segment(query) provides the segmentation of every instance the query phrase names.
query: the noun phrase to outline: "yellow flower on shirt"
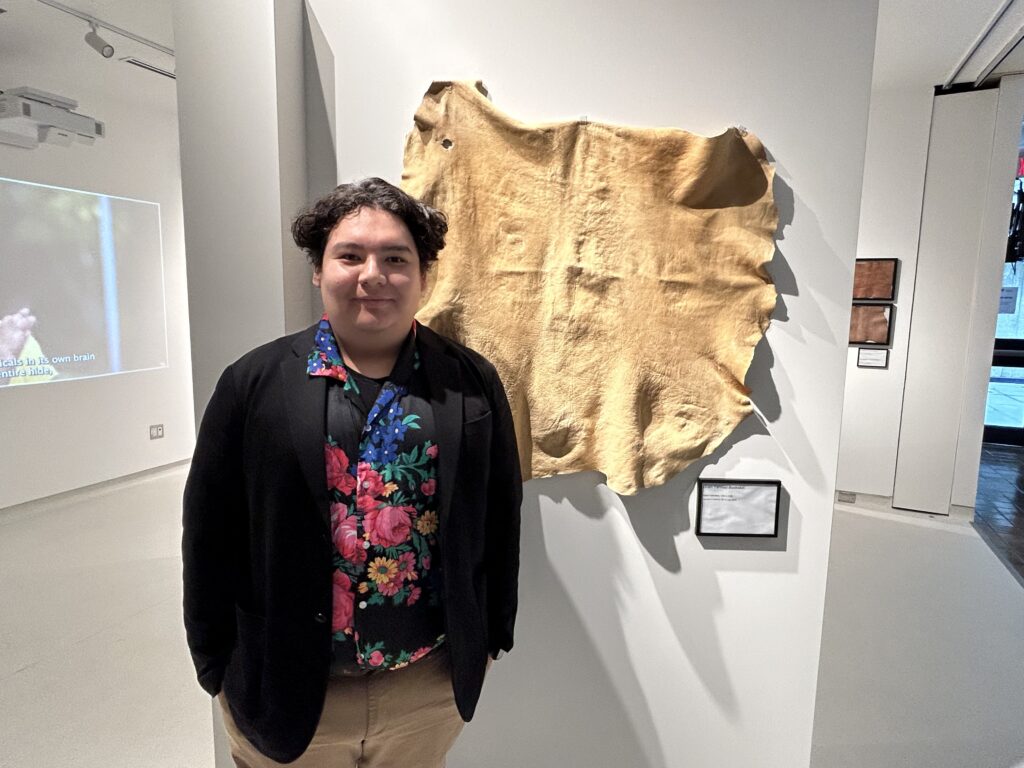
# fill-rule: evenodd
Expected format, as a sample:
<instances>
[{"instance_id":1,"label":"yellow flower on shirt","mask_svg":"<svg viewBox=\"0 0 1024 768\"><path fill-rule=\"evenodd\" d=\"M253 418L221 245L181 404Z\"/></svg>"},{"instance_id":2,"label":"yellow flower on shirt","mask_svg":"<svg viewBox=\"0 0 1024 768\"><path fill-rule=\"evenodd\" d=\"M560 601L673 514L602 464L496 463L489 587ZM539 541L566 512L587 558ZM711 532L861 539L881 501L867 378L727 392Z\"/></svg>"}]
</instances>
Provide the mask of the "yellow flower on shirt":
<instances>
[{"instance_id":1,"label":"yellow flower on shirt","mask_svg":"<svg viewBox=\"0 0 1024 768\"><path fill-rule=\"evenodd\" d=\"M398 571L397 561L389 558L377 557L370 565L368 569L368 574L369 578L379 585L388 583L397 575Z\"/></svg>"},{"instance_id":2,"label":"yellow flower on shirt","mask_svg":"<svg viewBox=\"0 0 1024 768\"><path fill-rule=\"evenodd\" d=\"M424 536L432 534L438 530L438 514L434 511L426 511L416 520L415 525L417 531Z\"/></svg>"}]
</instances>

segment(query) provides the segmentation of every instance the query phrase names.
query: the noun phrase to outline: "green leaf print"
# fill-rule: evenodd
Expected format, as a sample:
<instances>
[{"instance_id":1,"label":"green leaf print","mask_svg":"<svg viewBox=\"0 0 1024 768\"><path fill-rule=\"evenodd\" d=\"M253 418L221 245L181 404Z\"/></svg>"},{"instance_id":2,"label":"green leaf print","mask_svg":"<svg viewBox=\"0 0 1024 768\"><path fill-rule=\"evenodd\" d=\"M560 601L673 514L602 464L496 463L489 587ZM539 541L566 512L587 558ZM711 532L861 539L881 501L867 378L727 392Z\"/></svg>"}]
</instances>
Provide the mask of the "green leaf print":
<instances>
[{"instance_id":1,"label":"green leaf print","mask_svg":"<svg viewBox=\"0 0 1024 768\"><path fill-rule=\"evenodd\" d=\"M422 558L430 555L429 543L425 537L417 531L413 530L411 538L414 547L418 556L417 561L418 565L422 566Z\"/></svg>"}]
</instances>

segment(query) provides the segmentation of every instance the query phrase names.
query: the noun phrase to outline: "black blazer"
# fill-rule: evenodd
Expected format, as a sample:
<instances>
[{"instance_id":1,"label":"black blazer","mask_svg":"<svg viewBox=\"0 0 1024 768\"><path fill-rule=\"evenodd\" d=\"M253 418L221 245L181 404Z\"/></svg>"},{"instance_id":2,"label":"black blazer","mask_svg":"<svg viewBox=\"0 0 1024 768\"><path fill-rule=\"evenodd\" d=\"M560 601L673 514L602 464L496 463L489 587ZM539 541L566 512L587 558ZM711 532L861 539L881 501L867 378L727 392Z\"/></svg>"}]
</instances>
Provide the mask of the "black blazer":
<instances>
[{"instance_id":1,"label":"black blazer","mask_svg":"<svg viewBox=\"0 0 1024 768\"><path fill-rule=\"evenodd\" d=\"M200 684L214 696L223 688L238 728L266 755L283 763L296 759L310 743L322 711L331 660L332 558L324 445L326 378L307 376L307 358L314 345L315 326L255 349L224 370L202 420L184 495L184 612L187 637ZM480 355L421 326L418 333L421 363L428 380L439 445L439 510L447 633L455 698L460 713L467 722L473 715L485 674L487 657L512 648L516 609L522 484L513 425L506 396L494 367Z\"/></svg>"}]
</instances>

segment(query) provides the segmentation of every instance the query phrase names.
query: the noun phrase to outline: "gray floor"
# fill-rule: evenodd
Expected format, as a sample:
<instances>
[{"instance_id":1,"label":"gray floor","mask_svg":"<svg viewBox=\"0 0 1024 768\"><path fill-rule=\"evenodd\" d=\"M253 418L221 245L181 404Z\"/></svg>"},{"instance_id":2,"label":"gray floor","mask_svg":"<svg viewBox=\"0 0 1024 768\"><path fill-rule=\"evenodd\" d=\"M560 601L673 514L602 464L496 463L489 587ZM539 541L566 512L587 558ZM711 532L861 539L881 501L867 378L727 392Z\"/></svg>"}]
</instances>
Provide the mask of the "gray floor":
<instances>
[{"instance_id":1,"label":"gray floor","mask_svg":"<svg viewBox=\"0 0 1024 768\"><path fill-rule=\"evenodd\" d=\"M829 568L814 735L813 768L1010 768L1024 763L1024 589L967 522L936 520L908 513L901 515L853 511L844 505L836 509Z\"/></svg>"},{"instance_id":2,"label":"gray floor","mask_svg":"<svg viewBox=\"0 0 1024 768\"><path fill-rule=\"evenodd\" d=\"M180 467L99 491L88 491L0 512L0 712L0 765L4 768L202 768L214 764L209 699L195 683L181 622L180 503L185 468Z\"/></svg>"},{"instance_id":3,"label":"gray floor","mask_svg":"<svg viewBox=\"0 0 1024 768\"><path fill-rule=\"evenodd\" d=\"M1024 447L987 443L983 445L976 503L975 528L990 547L1022 585L1024 585Z\"/></svg>"},{"instance_id":4,"label":"gray floor","mask_svg":"<svg viewBox=\"0 0 1024 768\"><path fill-rule=\"evenodd\" d=\"M214 764L210 701L194 682L180 621L179 502L185 469L180 467L98 491L88 491L0 512L0 767L5 768L165 768L209 768ZM814 741L813 768L1010 768L1024 761L1024 591L969 525L839 509L836 514L829 572Z\"/></svg>"}]
</instances>

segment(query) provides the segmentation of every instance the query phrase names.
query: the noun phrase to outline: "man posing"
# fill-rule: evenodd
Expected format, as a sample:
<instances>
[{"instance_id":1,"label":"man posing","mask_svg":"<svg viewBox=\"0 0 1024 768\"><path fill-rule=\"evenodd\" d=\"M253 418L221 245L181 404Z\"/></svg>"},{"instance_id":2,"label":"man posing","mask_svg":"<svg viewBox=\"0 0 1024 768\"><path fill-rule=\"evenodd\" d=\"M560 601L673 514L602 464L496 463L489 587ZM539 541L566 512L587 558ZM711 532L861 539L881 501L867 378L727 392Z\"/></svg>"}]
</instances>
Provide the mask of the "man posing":
<instances>
[{"instance_id":1,"label":"man posing","mask_svg":"<svg viewBox=\"0 0 1024 768\"><path fill-rule=\"evenodd\" d=\"M378 178L340 186L299 215L292 228L296 243L307 251L326 311L318 325L254 349L224 370L204 415L185 492L183 545L185 626L200 685L221 700L235 764L254 768L291 762L303 768L371 766L442 767L448 750L474 712L489 660L512 647L517 594L521 478L511 413L496 370L483 357L414 321L430 266L444 246L446 217Z\"/></svg>"}]
</instances>

